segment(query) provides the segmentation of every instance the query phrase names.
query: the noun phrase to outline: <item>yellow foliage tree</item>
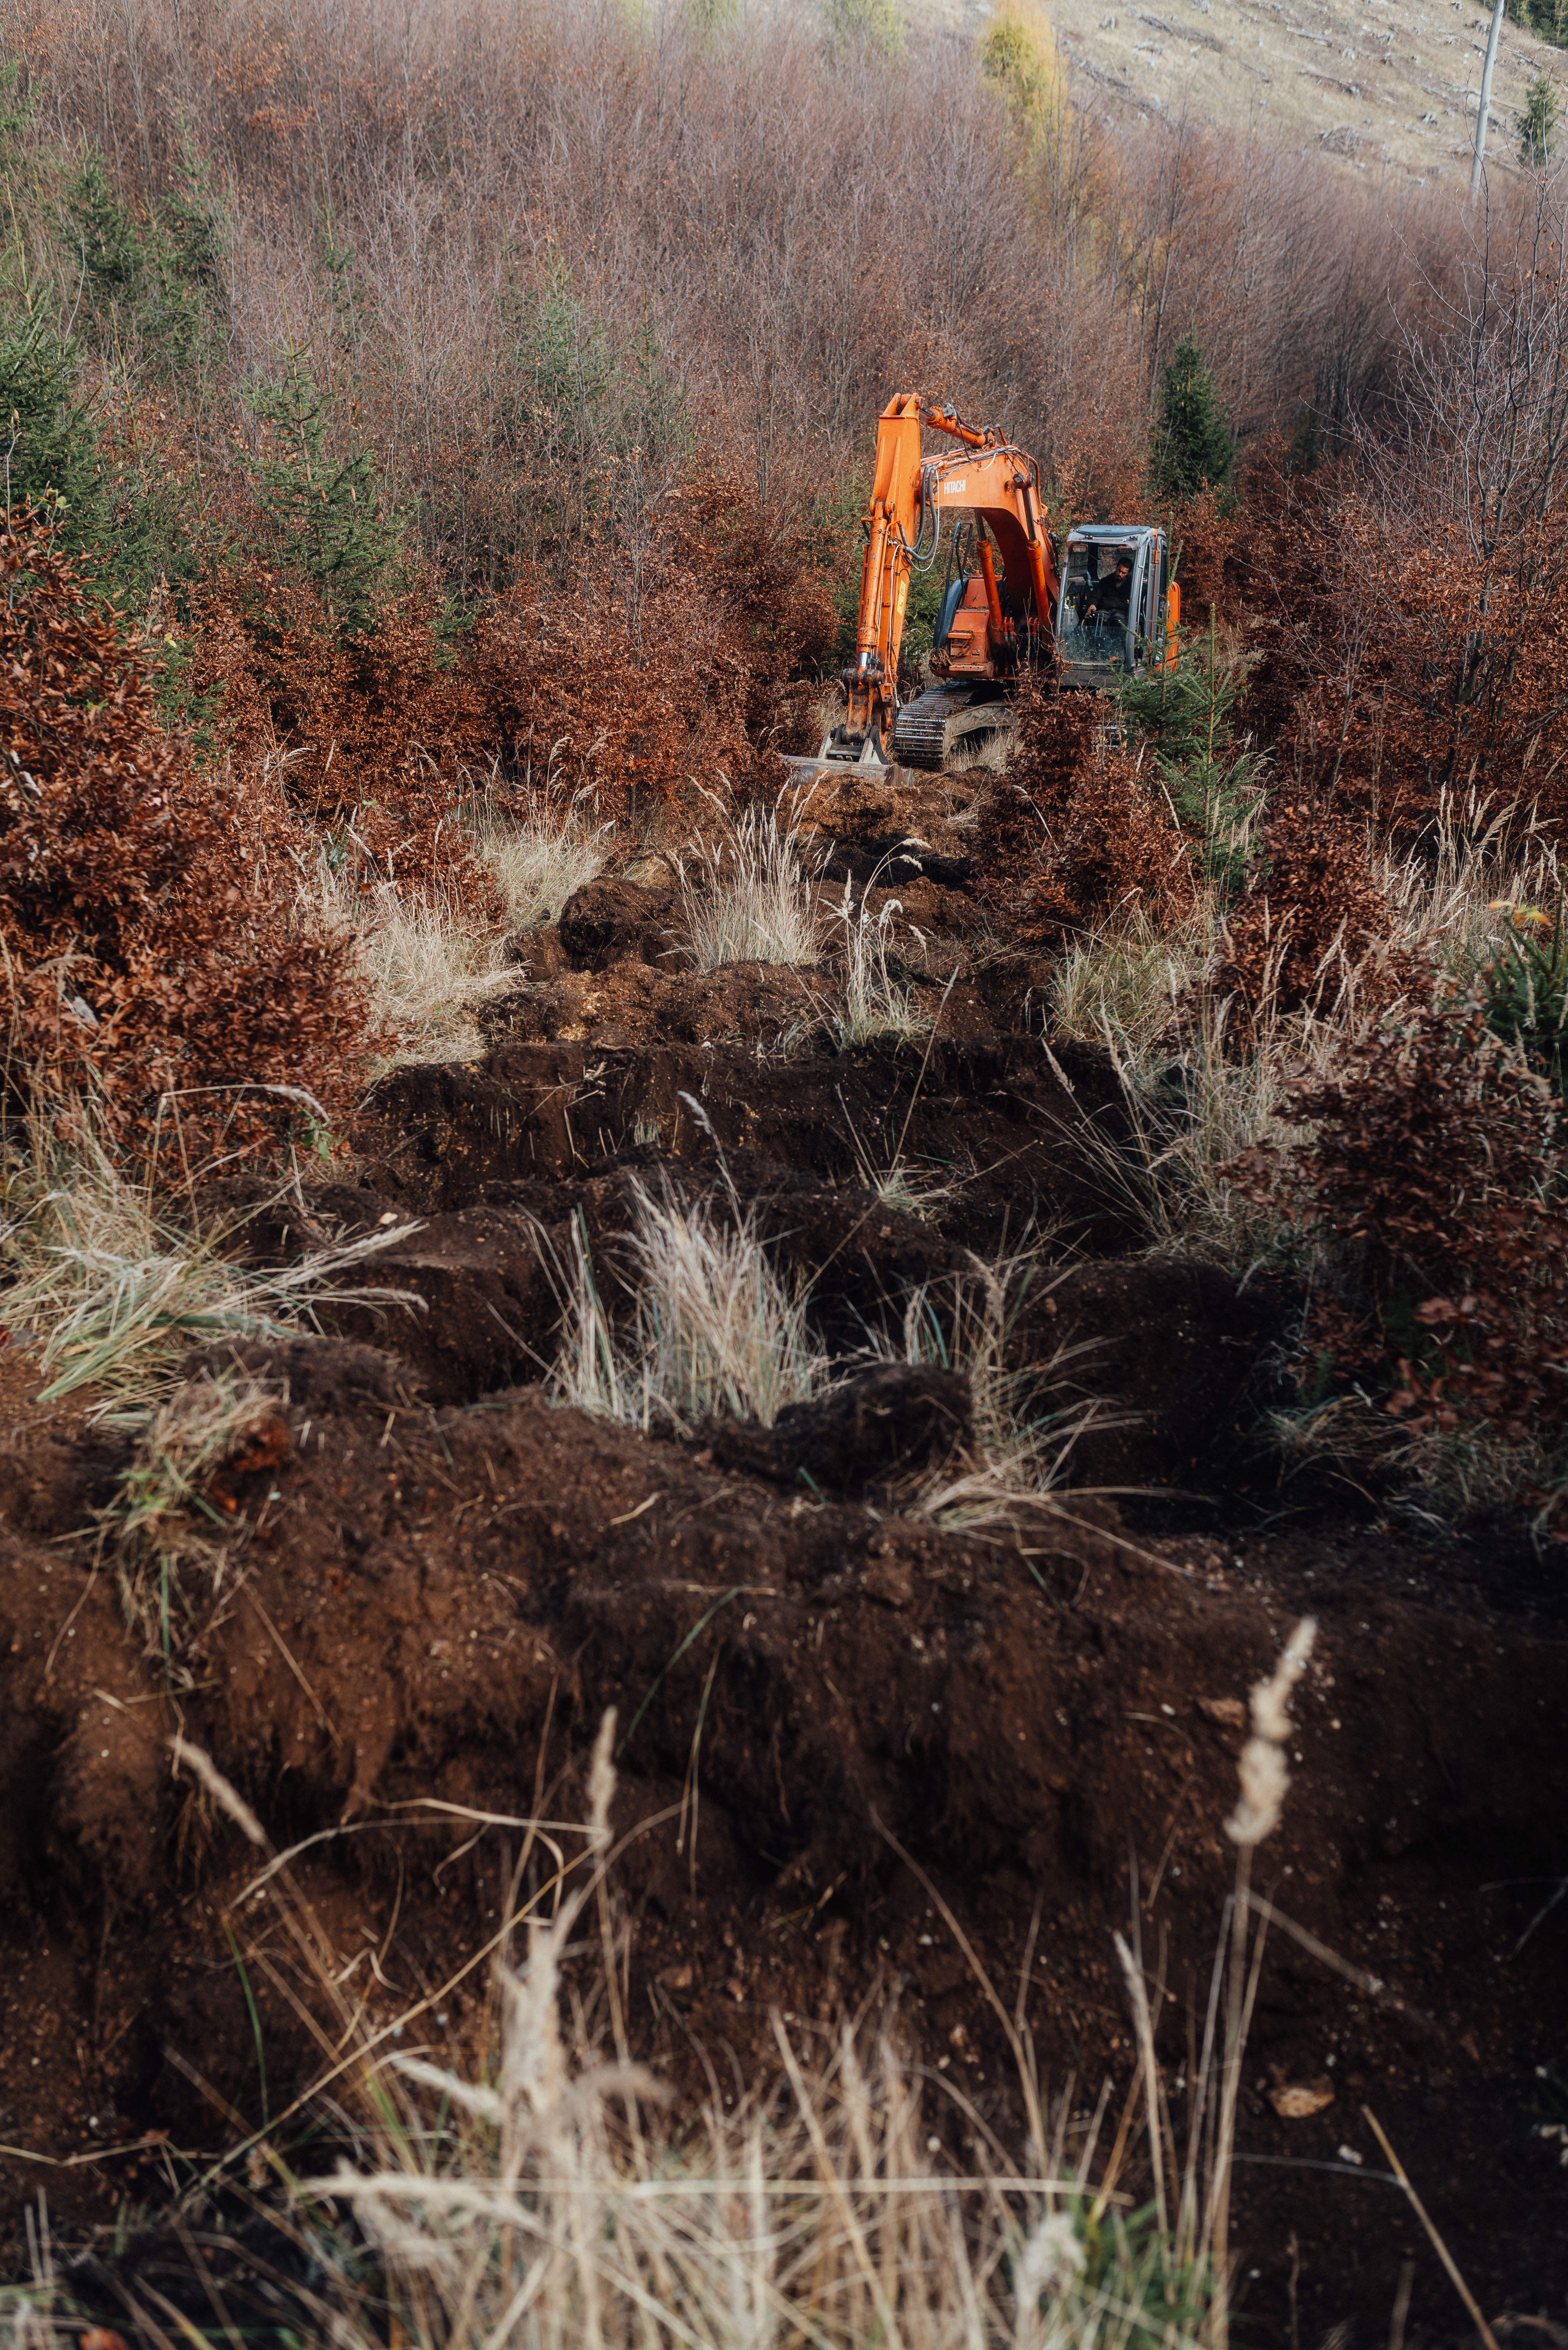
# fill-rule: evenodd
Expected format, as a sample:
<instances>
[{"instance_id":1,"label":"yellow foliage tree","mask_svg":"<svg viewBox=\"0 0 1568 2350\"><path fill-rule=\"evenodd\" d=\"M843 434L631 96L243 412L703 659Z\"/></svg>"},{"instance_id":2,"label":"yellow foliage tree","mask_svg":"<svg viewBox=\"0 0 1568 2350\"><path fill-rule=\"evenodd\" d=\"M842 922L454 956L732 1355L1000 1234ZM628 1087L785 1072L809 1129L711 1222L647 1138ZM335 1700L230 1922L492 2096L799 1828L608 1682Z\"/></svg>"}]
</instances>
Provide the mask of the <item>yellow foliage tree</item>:
<instances>
[{"instance_id":1,"label":"yellow foliage tree","mask_svg":"<svg viewBox=\"0 0 1568 2350\"><path fill-rule=\"evenodd\" d=\"M1019 128L1033 137L1055 120L1062 97L1060 63L1054 29L1044 10L1033 0L1008 0L980 45L980 66L987 78L998 83Z\"/></svg>"}]
</instances>

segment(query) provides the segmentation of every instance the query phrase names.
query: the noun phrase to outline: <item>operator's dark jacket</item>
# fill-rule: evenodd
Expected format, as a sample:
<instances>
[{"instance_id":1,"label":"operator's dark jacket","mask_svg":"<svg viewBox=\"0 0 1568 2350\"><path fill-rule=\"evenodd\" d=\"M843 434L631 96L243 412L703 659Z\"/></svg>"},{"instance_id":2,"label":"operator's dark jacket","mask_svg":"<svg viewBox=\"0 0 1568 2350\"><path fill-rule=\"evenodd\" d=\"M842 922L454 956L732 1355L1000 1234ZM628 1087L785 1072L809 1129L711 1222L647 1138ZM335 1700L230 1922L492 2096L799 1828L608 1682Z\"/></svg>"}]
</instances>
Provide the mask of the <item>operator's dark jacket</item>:
<instances>
[{"instance_id":1,"label":"operator's dark jacket","mask_svg":"<svg viewBox=\"0 0 1568 2350\"><path fill-rule=\"evenodd\" d=\"M1130 568L1125 578L1119 578L1115 568L1093 585L1087 601L1099 614L1126 621L1128 611L1132 579Z\"/></svg>"}]
</instances>

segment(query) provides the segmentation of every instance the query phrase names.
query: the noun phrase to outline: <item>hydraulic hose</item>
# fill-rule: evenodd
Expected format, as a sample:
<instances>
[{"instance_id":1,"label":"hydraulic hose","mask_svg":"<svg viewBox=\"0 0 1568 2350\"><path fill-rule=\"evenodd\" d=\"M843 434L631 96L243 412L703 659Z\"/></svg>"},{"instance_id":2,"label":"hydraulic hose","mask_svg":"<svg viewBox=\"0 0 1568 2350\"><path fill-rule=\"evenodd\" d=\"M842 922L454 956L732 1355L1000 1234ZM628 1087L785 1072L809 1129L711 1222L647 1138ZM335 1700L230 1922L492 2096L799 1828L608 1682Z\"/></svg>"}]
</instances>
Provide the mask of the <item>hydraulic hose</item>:
<instances>
[{"instance_id":1,"label":"hydraulic hose","mask_svg":"<svg viewBox=\"0 0 1568 2350\"><path fill-rule=\"evenodd\" d=\"M940 536L940 518L935 494L938 468L935 461L928 460L922 464L920 481L921 517L915 546L908 550L913 569L923 572L932 566L936 556Z\"/></svg>"}]
</instances>

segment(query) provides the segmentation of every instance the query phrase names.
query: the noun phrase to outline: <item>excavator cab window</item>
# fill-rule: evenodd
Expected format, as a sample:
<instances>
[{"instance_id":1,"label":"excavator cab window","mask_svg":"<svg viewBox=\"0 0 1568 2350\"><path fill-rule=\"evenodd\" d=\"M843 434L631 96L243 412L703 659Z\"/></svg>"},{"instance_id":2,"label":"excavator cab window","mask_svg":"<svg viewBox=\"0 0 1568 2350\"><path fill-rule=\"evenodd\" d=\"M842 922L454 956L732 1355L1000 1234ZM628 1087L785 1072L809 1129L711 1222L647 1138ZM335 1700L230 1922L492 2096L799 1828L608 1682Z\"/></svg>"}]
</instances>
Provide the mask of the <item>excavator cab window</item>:
<instances>
[{"instance_id":1,"label":"excavator cab window","mask_svg":"<svg viewBox=\"0 0 1568 2350\"><path fill-rule=\"evenodd\" d=\"M1139 575L1138 544L1069 541L1058 635L1064 660L1131 667L1137 637L1147 631L1138 625L1147 589ZM1119 570L1124 560L1129 568L1124 577Z\"/></svg>"},{"instance_id":2,"label":"excavator cab window","mask_svg":"<svg viewBox=\"0 0 1568 2350\"><path fill-rule=\"evenodd\" d=\"M1094 525L1068 536L1060 574L1063 583L1057 626L1059 650L1064 664L1131 672L1162 658L1166 602L1166 553L1163 533L1136 527L1128 532Z\"/></svg>"}]
</instances>

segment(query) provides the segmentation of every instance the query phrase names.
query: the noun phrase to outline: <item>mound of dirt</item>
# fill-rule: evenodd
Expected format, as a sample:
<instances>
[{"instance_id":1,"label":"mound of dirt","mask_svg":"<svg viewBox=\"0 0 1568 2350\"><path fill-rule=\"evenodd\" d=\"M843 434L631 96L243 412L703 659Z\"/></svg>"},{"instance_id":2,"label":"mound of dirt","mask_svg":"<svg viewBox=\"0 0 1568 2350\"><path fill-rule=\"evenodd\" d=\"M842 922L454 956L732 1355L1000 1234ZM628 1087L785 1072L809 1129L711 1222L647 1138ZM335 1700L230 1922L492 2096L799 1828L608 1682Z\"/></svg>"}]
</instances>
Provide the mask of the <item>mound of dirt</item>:
<instances>
[{"instance_id":1,"label":"mound of dirt","mask_svg":"<svg viewBox=\"0 0 1568 2350\"><path fill-rule=\"evenodd\" d=\"M364 1347L325 1342L239 1356L290 1390L288 1456L237 1484L234 1568L196 1613L183 1651L192 1687L168 1693L88 1551L7 1536L1 1565L6 1820L0 1916L14 2018L0 2076L9 2143L78 2168L47 2175L61 2217L106 2212L137 2180L90 2122L211 2148L255 2098L254 2029L224 1929L253 1941L265 1921L242 1890L260 1860L170 1765L172 1728L208 1751L283 1846L318 1838L295 1865L316 1917L348 1964L370 1935L397 1995L454 1969L483 1938L510 1863L504 1830L474 1833L473 1819L521 1820L585 1746L605 1705L618 1708L619 1824L636 1835L620 1874L639 2045L681 2071L694 2039L765 2062L774 2008L807 2019L898 1982L908 2030L994 2128L1016 2121L995 2014L934 1898L938 1891L995 1982L1017 1981L1047 2069L1095 2078L1127 2060L1110 1936L1127 1917L1128 1853L1138 1855L1144 1932L1164 1939L1175 2054L1189 1983L1205 1981L1233 1859L1220 1825L1233 1802L1244 1693L1304 1606L1324 1627L1296 1711L1297 1776L1270 1868L1277 1907L1390 1994L1354 1991L1282 1933L1267 1973L1251 2053L1260 2078L1331 2066L1344 2104L1306 2123L1248 2106L1246 2151L1333 2161L1365 2094L1409 2142L1431 2097L1485 2102L1556 2029L1560 1952L1540 1935L1508 1963L1508 1999L1496 1997L1497 1956L1535 1898L1497 1887L1550 1870L1568 1794L1568 1656L1561 1635L1453 1612L1418 1555L1263 1544L1234 1562L1206 1544L1132 1541L1107 1503L1068 1499L1024 1528L949 1532L782 1482L793 1452L824 1493L885 1474L909 1444L962 1435L962 1395L939 1378L865 1389L836 1415L799 1416L747 1457L740 1436L680 1447L549 1408L536 1388L433 1409ZM271 2096L306 2085L317 2056L281 1988L259 1998ZM690 1851L677 1831L701 1712L701 1827ZM1504 2290L1528 2198L1474 2271ZM1428 2160L1425 2187L1449 2225L1461 2179ZM7 2191L30 2194L38 2168L6 2156ZM317 1995L273 1955L303 2007ZM1367 2254L1391 2293L1397 2259Z\"/></svg>"},{"instance_id":2,"label":"mound of dirt","mask_svg":"<svg viewBox=\"0 0 1568 2350\"><path fill-rule=\"evenodd\" d=\"M571 969L593 973L630 960L651 963L679 959L684 944L676 929L677 894L673 889L653 889L619 878L603 876L583 886L566 902L559 919L559 941Z\"/></svg>"},{"instance_id":3,"label":"mound of dirt","mask_svg":"<svg viewBox=\"0 0 1568 2350\"><path fill-rule=\"evenodd\" d=\"M244 1370L283 1398L272 1439L216 1463L199 1525L208 1564L141 1562L140 1636L101 1514L147 1463L72 1403L44 1409L20 1351L0 1350L0 1946L9 2022L0 2051L0 2180L18 2266L22 2211L42 2184L67 2228L153 2202L317 2082L352 2009L389 2025L417 1998L462 2062L483 2018L483 1965L532 1818L581 1818L581 1765L605 1707L618 1709L619 1996L629 2040L682 2095L774 2061L774 2017L807 2040L859 2003L892 2004L960 2165L1018 2142L1022 2106L1001 2011L1023 2018L1049 2080L1085 2104L1131 2086L1133 2057L1114 1934L1141 1938L1178 2120L1235 1861L1227 1835L1250 1689L1303 1611L1322 1627L1294 1711L1289 1801L1252 1880L1272 1914L1240 2115L1238 2234L1255 2339L1311 2338L1348 2319L1382 2339L1405 2259L1417 2260L1421 2350L1441 2344L1450 2288L1383 2185L1364 2104L1387 2126L1486 2308L1568 2294L1563 2174L1535 2128L1561 2049L1563 1821L1568 1810L1568 1633L1559 1577L1516 1537L1407 1540L1372 1493L1280 1487L1257 1438L1289 1292L1151 1256L1115 1176L1127 1118L1108 1055L1049 1034L1049 964L987 944L969 887L967 790L953 780L845 777L809 803L824 876L888 904L891 954L934 1020L930 1036L835 1051L836 971L749 964L700 975L670 952L674 901L662 881L599 880L510 949L519 977L488 1005L483 1063L396 1069L373 1090L348 1167L277 1201L231 1178L235 1252L282 1263L342 1232L392 1235L320 1337L202 1348L184 1367L190 1384ZM810 1300L810 1341L836 1365L838 1387L775 1418L660 1435L556 1407L541 1384L580 1254L611 1319L629 1312L635 1230L649 1199L748 1227ZM989 1336L984 1375L1075 1438L1054 1497L1026 1506L987 1502L973 1387L948 1347L967 1312ZM265 1825L322 1958L304 1966L264 1855L173 1759L174 1731L205 1751Z\"/></svg>"},{"instance_id":4,"label":"mound of dirt","mask_svg":"<svg viewBox=\"0 0 1568 2350\"><path fill-rule=\"evenodd\" d=\"M825 972L768 963L740 963L714 972L672 972L628 958L613 966L571 972L550 983L505 989L487 999L478 1010L480 1032L490 1047L519 1042L585 1041L600 1049L627 1049L641 1040L703 1045L748 1041L774 1047L792 1034L807 1038L819 1030L828 1010L842 1002L842 990Z\"/></svg>"},{"instance_id":5,"label":"mound of dirt","mask_svg":"<svg viewBox=\"0 0 1568 2350\"><path fill-rule=\"evenodd\" d=\"M771 1430L732 1421L718 1423L706 1431L711 1457L720 1468L815 1492L891 1500L898 1485L909 1487L919 1471L931 1472L967 1454L974 1441L973 1404L968 1378L959 1372L926 1366L887 1364L863 1374L819 1400L786 1406Z\"/></svg>"}]
</instances>

